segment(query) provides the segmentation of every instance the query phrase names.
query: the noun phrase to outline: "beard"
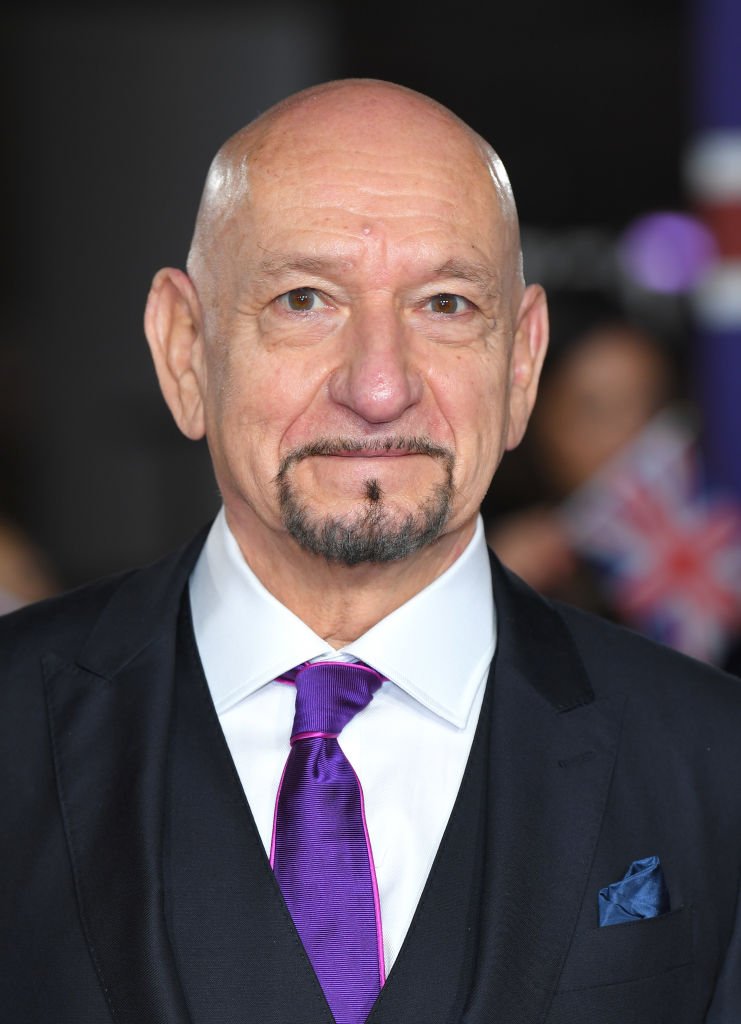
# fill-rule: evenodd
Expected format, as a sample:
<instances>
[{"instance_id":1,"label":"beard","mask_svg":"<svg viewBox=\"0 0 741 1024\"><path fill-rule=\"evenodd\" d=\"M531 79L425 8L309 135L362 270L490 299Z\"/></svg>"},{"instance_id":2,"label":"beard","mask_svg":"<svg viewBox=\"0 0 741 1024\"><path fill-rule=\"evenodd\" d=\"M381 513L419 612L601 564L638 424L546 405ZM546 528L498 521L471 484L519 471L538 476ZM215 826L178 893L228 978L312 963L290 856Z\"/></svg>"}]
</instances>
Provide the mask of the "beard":
<instances>
[{"instance_id":1,"label":"beard","mask_svg":"<svg viewBox=\"0 0 741 1024\"><path fill-rule=\"evenodd\" d=\"M380 441L360 441L341 438L321 439L293 450L283 459L276 478L282 522L290 535L306 550L331 562L349 566L367 563L385 563L404 559L437 539L441 534L452 512L454 453L424 437L390 437ZM362 506L341 516L322 515L313 511L303 502L291 483L291 469L304 459L315 456L330 456L349 451L377 450L380 448L430 456L441 463L444 477L411 512L401 513L391 508L378 481L370 476L365 482L365 494Z\"/></svg>"}]
</instances>

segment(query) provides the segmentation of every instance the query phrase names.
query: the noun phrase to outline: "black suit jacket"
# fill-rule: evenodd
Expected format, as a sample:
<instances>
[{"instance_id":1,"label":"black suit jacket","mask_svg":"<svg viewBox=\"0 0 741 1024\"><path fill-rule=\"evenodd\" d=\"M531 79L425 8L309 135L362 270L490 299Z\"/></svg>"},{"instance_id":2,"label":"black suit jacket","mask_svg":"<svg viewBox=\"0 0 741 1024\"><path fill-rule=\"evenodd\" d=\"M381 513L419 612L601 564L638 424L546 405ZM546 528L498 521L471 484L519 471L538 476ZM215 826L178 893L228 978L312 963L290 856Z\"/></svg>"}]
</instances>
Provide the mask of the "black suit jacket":
<instances>
[{"instance_id":1,"label":"black suit jacket","mask_svg":"<svg viewBox=\"0 0 741 1024\"><path fill-rule=\"evenodd\" d=\"M542 600L493 561L494 594L498 613L498 649L491 677L484 882L472 985L460 1014L460 1024L700 1024L737 1024L741 1019L741 918L737 909L741 863L741 689L735 680L590 616ZM176 623L187 579L204 540L201 535L187 549L154 566L85 588L0 619L0 793L2 816L0 1020L21 1024L51 1023L189 1024L189 1016L163 913L162 839L170 717L175 683ZM620 878L633 860L653 854L661 858L671 898L671 912L655 920L598 928L597 890ZM280 900L277 889L261 880L253 895L257 916ZM298 999L290 1024L317 1024ZM413 988L399 1023L415 1020ZM233 1020L257 1020L245 1005ZM262 1009L259 1021L279 1020Z\"/></svg>"}]
</instances>

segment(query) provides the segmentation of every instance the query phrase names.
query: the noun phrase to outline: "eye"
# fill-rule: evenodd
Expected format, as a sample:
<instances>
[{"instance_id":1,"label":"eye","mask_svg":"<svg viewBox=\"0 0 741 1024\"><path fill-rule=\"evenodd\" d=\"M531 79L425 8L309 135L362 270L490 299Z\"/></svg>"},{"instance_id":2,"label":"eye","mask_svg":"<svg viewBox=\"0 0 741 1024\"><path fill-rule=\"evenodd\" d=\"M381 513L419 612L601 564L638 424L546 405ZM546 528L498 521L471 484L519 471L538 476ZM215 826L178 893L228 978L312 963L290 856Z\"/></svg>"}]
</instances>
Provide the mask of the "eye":
<instances>
[{"instance_id":1,"label":"eye","mask_svg":"<svg viewBox=\"0 0 741 1024\"><path fill-rule=\"evenodd\" d=\"M471 307L471 303L466 299L459 295L447 293L440 293L427 300L426 306L431 312L439 314L459 314L468 311Z\"/></svg>"},{"instance_id":2,"label":"eye","mask_svg":"<svg viewBox=\"0 0 741 1024\"><path fill-rule=\"evenodd\" d=\"M325 308L327 304L315 289L308 287L301 287L289 291L279 296L276 301L289 310L293 312L310 312L321 308Z\"/></svg>"}]
</instances>

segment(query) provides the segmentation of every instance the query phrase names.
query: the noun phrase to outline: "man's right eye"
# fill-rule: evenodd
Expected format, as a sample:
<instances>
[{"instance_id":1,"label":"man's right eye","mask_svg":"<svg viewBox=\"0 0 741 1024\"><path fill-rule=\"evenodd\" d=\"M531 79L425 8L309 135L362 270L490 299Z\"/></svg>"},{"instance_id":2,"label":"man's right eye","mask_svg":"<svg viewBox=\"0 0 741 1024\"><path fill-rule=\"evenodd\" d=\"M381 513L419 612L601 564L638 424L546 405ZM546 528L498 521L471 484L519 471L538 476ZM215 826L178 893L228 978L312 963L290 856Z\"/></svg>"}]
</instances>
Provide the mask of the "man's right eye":
<instances>
[{"instance_id":1,"label":"man's right eye","mask_svg":"<svg viewBox=\"0 0 741 1024\"><path fill-rule=\"evenodd\" d=\"M292 312L305 312L314 311L327 305L315 289L306 287L291 290L279 296L276 301Z\"/></svg>"}]
</instances>

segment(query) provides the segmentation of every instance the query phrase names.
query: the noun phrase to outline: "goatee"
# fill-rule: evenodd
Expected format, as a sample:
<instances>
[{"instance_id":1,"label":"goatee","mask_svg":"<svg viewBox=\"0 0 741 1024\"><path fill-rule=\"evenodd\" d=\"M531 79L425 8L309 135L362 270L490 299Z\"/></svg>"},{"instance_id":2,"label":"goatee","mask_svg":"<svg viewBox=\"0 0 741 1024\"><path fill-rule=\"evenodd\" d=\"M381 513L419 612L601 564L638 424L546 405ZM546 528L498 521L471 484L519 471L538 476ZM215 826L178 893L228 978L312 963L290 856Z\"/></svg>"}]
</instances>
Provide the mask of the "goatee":
<instances>
[{"instance_id":1,"label":"goatee","mask_svg":"<svg viewBox=\"0 0 741 1024\"><path fill-rule=\"evenodd\" d=\"M454 491L453 477L454 453L424 437L394 437L377 441L360 441L341 438L321 439L293 450L283 459L276 478L282 521L289 534L305 549L331 562L349 566L402 560L439 538L451 514ZM365 481L365 497L361 507L341 516L320 515L312 511L295 492L290 479L290 469L304 459L315 456L327 456L380 448L425 455L440 461L444 477L419 503L416 510L403 514L390 508L378 479L370 478Z\"/></svg>"}]
</instances>

